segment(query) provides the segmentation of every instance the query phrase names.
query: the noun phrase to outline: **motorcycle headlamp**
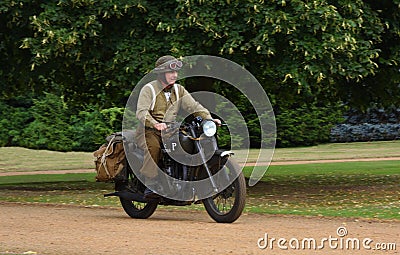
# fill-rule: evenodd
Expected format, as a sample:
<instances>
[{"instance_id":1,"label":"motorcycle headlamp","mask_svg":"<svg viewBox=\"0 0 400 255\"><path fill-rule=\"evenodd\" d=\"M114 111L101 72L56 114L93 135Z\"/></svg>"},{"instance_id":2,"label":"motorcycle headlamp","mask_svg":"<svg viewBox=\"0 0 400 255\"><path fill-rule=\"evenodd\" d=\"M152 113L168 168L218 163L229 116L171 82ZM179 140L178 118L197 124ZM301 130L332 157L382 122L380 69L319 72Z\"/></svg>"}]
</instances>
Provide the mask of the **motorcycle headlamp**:
<instances>
[{"instance_id":1,"label":"motorcycle headlamp","mask_svg":"<svg viewBox=\"0 0 400 255\"><path fill-rule=\"evenodd\" d=\"M211 120L205 120L202 124L203 131L206 136L210 137L214 136L217 130L217 127L215 122Z\"/></svg>"}]
</instances>

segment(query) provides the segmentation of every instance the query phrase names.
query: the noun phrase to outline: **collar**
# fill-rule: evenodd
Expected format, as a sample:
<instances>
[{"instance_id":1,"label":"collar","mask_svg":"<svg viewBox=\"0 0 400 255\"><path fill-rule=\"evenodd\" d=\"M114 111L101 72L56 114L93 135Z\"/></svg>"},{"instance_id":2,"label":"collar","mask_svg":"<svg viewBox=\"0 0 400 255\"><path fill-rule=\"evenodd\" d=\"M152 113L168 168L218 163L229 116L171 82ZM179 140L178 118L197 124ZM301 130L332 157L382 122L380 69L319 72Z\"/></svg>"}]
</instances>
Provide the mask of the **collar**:
<instances>
[{"instance_id":1,"label":"collar","mask_svg":"<svg viewBox=\"0 0 400 255\"><path fill-rule=\"evenodd\" d=\"M166 92L171 92L172 87L173 89L174 84L171 84L163 88L163 91Z\"/></svg>"}]
</instances>

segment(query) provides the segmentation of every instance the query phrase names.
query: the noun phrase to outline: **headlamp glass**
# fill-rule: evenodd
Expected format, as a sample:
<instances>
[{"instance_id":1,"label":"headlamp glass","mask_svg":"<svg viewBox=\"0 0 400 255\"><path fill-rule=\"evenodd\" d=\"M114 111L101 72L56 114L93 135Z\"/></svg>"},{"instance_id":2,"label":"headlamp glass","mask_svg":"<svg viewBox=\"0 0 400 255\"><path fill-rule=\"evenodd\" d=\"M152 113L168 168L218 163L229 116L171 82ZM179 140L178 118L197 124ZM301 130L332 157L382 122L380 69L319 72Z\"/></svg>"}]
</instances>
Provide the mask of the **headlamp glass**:
<instances>
[{"instance_id":1,"label":"headlamp glass","mask_svg":"<svg viewBox=\"0 0 400 255\"><path fill-rule=\"evenodd\" d=\"M217 130L217 127L214 121L210 120L205 120L202 125L204 134L209 137L210 137L214 136Z\"/></svg>"}]
</instances>

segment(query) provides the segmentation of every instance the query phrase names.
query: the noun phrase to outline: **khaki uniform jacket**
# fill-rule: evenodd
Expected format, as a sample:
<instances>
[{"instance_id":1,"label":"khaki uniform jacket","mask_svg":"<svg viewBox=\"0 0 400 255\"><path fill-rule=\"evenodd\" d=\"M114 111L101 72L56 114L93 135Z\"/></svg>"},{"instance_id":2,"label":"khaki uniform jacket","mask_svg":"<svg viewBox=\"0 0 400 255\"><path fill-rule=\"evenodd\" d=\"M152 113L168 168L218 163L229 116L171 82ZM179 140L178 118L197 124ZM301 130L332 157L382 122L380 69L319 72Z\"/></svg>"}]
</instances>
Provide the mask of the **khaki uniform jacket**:
<instances>
[{"instance_id":1,"label":"khaki uniform jacket","mask_svg":"<svg viewBox=\"0 0 400 255\"><path fill-rule=\"evenodd\" d=\"M158 123L175 121L177 115L181 108L190 114L194 114L196 116L200 116L204 119L210 119L212 118L208 110L195 100L183 86L176 84L178 91L179 98L178 100L173 86L171 89L168 101L163 90L163 87L160 81L156 80L149 83L154 89L156 96L153 108L153 93L150 87L146 85L141 89L138 100L137 107L136 116L142 124L143 124L147 127L153 128L154 124Z\"/></svg>"}]
</instances>

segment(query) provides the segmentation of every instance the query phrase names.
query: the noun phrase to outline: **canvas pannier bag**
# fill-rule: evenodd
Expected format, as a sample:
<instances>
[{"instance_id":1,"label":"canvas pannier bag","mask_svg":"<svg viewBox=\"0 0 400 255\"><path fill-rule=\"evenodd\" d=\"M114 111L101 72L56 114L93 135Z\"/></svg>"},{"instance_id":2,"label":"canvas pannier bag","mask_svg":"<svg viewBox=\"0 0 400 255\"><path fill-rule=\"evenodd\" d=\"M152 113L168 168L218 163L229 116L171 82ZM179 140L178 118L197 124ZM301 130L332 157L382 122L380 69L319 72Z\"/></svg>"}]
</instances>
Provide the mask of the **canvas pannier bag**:
<instances>
[{"instance_id":1,"label":"canvas pannier bag","mask_svg":"<svg viewBox=\"0 0 400 255\"><path fill-rule=\"evenodd\" d=\"M109 182L114 181L123 170L126 164L124 148L123 144L123 140L121 132L113 134L106 138L108 142L100 147L100 148L93 153L94 157L95 164L96 170L96 181L101 182Z\"/></svg>"}]
</instances>

